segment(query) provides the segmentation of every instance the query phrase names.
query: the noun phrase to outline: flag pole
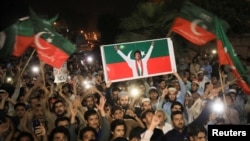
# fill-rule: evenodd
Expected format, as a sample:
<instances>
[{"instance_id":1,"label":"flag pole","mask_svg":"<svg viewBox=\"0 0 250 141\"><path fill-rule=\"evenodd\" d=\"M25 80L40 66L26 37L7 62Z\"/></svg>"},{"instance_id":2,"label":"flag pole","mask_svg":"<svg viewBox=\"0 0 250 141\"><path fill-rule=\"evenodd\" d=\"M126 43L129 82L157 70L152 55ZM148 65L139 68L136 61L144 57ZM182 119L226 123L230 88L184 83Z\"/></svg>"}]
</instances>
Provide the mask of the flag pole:
<instances>
[{"instance_id":1,"label":"flag pole","mask_svg":"<svg viewBox=\"0 0 250 141\"><path fill-rule=\"evenodd\" d=\"M166 37L168 38L168 36L169 38L172 33L172 30L170 28L169 32L168 32Z\"/></svg>"},{"instance_id":2,"label":"flag pole","mask_svg":"<svg viewBox=\"0 0 250 141\"><path fill-rule=\"evenodd\" d=\"M25 64L25 65L21 72L20 76L22 76L24 72L24 71L28 65L35 52L35 50L34 48L29 58Z\"/></svg>"},{"instance_id":3,"label":"flag pole","mask_svg":"<svg viewBox=\"0 0 250 141\"><path fill-rule=\"evenodd\" d=\"M226 108L227 102L226 104L225 94L224 87L225 89L224 85L224 82L222 81L224 81L222 77L221 71L219 66L219 75L222 89L223 96L223 100Z\"/></svg>"}]
</instances>

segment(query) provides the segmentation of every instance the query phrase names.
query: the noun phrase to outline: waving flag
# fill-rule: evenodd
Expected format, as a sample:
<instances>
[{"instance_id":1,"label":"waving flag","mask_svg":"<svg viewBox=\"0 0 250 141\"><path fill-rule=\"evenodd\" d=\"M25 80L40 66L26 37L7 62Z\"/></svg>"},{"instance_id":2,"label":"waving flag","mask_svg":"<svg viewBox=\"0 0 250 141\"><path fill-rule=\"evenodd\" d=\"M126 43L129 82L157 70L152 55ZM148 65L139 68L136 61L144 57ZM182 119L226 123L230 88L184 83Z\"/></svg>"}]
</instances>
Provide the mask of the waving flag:
<instances>
[{"instance_id":1,"label":"waving flag","mask_svg":"<svg viewBox=\"0 0 250 141\"><path fill-rule=\"evenodd\" d=\"M33 44L34 36L34 29L33 24L29 17L24 17L26 18L19 19L17 23L16 22L17 28L17 33L14 48L12 54L12 55L17 56L21 56L26 50L29 47Z\"/></svg>"},{"instance_id":2,"label":"waving flag","mask_svg":"<svg viewBox=\"0 0 250 141\"><path fill-rule=\"evenodd\" d=\"M57 17L49 20L43 19L38 16L30 9L30 17L26 17L18 20L18 22L14 24L0 33L0 49L1 57L5 57L9 55L20 56L23 54L28 47L34 47L36 50L40 60L41 60L55 68L59 68L63 65L70 55L74 53L75 49L75 46L61 35L54 30L52 26L53 22L55 21Z\"/></svg>"},{"instance_id":3,"label":"waving flag","mask_svg":"<svg viewBox=\"0 0 250 141\"><path fill-rule=\"evenodd\" d=\"M10 55L11 55L15 41L16 31L16 25L14 24L12 25L0 32L0 58L4 58Z\"/></svg>"},{"instance_id":4,"label":"waving flag","mask_svg":"<svg viewBox=\"0 0 250 141\"><path fill-rule=\"evenodd\" d=\"M46 20L39 17L31 10L31 14L30 17L33 22L35 32L34 39L34 45L36 49L38 55L41 60L50 65L56 68L60 68L69 57L70 55L74 53L75 49L75 46L61 35L55 31L55 30L52 26L57 17L54 18L49 20Z\"/></svg>"},{"instance_id":5,"label":"waving flag","mask_svg":"<svg viewBox=\"0 0 250 141\"><path fill-rule=\"evenodd\" d=\"M217 42L218 54L219 60L219 64L224 65L230 65L233 73L236 78L238 78L238 85L242 88L245 93L246 94L250 95L250 77L247 73L246 69L243 66L240 60L234 50L225 33L220 23L216 17L216 28Z\"/></svg>"},{"instance_id":6,"label":"waving flag","mask_svg":"<svg viewBox=\"0 0 250 141\"><path fill-rule=\"evenodd\" d=\"M194 44L202 46L203 45L204 45L210 41L216 39L215 30L214 23L215 25L214 18L214 14L211 13L187 1L183 4L183 6L173 24L171 28L172 31L182 36ZM227 26L225 22L225 28L228 28L228 24Z\"/></svg>"},{"instance_id":7,"label":"waving flag","mask_svg":"<svg viewBox=\"0 0 250 141\"><path fill-rule=\"evenodd\" d=\"M176 69L173 47L171 39L167 38L157 39L144 41L132 42L122 43L109 45L105 45L101 46L102 59L105 77L105 80L108 81L108 80L113 82L127 80L142 78L152 76L164 74L171 73ZM137 62L134 55L139 52L141 55L141 59Z\"/></svg>"}]
</instances>

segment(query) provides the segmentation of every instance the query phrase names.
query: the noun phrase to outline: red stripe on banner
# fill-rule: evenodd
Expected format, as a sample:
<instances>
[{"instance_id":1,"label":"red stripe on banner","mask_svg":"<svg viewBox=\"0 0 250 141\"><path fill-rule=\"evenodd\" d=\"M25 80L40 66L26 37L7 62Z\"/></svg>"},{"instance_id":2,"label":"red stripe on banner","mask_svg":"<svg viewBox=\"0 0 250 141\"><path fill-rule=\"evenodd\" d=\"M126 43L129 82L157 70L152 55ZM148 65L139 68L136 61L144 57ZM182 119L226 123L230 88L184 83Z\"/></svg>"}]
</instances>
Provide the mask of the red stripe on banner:
<instances>
[{"instance_id":1,"label":"red stripe on banner","mask_svg":"<svg viewBox=\"0 0 250 141\"><path fill-rule=\"evenodd\" d=\"M159 73L170 72L172 69L171 60L170 62L170 57L168 56L162 56L164 57L151 58L149 59L148 64L148 68L149 68L151 69L148 69L148 73L149 75L152 74Z\"/></svg>"},{"instance_id":2,"label":"red stripe on banner","mask_svg":"<svg viewBox=\"0 0 250 141\"><path fill-rule=\"evenodd\" d=\"M107 74L108 80L112 80L121 79L129 78L133 77L132 71L129 67L126 62L119 62L121 63L117 63L107 64ZM170 72L172 69L170 58L170 56L165 56L161 57L151 58L148 60L148 74L150 75L159 73Z\"/></svg>"},{"instance_id":3,"label":"red stripe on banner","mask_svg":"<svg viewBox=\"0 0 250 141\"><path fill-rule=\"evenodd\" d=\"M107 64L107 72L108 80L122 79L125 78L129 77L133 77L132 70L131 70L126 62L119 62L121 63L117 63Z\"/></svg>"}]
</instances>

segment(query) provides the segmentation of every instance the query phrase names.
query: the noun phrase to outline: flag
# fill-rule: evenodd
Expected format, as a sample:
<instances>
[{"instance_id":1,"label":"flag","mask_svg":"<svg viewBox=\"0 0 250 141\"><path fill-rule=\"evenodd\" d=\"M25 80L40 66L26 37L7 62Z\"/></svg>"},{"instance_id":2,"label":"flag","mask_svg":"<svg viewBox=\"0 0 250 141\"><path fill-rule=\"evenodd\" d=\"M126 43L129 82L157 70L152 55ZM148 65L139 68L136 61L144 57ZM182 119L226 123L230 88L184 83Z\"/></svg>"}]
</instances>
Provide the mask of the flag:
<instances>
[{"instance_id":1,"label":"flag","mask_svg":"<svg viewBox=\"0 0 250 141\"><path fill-rule=\"evenodd\" d=\"M183 4L178 16L175 19L173 24L170 30L182 36L194 44L202 46L203 45L204 45L210 41L216 39L214 23L214 14L211 13L187 1ZM225 29L229 27L228 26L224 21L223 24L225 24Z\"/></svg>"},{"instance_id":2,"label":"flag","mask_svg":"<svg viewBox=\"0 0 250 141\"><path fill-rule=\"evenodd\" d=\"M172 43L171 39L167 38L157 39L144 41L132 42L122 43L109 45L105 45L101 46L102 61L104 66L102 67L104 68L105 80L114 82L134 79L171 73L176 69L175 60ZM135 58L135 53L139 51L141 55L140 63L136 63ZM116 48L114 48L117 47L117 51Z\"/></svg>"},{"instance_id":3,"label":"flag","mask_svg":"<svg viewBox=\"0 0 250 141\"><path fill-rule=\"evenodd\" d=\"M247 73L247 71L243 66L240 60L234 50L231 44L224 31L222 26L216 17L216 28L217 46L218 50L219 64L222 65L230 65L232 71L234 75L238 80L237 81L238 84L242 89L245 93L250 95L250 77Z\"/></svg>"},{"instance_id":4,"label":"flag","mask_svg":"<svg viewBox=\"0 0 250 141\"><path fill-rule=\"evenodd\" d=\"M17 28L17 33L15 41L14 48L12 54L13 55L18 57L22 55L26 50L29 47L33 44L34 38L34 27L32 22L30 18L29 17L25 17L23 18L18 20L17 24L16 22Z\"/></svg>"},{"instance_id":5,"label":"flag","mask_svg":"<svg viewBox=\"0 0 250 141\"><path fill-rule=\"evenodd\" d=\"M16 25L14 24L1 31L0 34L0 58L5 58L9 56L10 55L11 55L15 41L16 31Z\"/></svg>"},{"instance_id":6,"label":"flag","mask_svg":"<svg viewBox=\"0 0 250 141\"><path fill-rule=\"evenodd\" d=\"M30 17L33 23L35 35L34 36L34 45L36 49L39 58L46 63L56 68L60 68L69 57L70 55L74 53L75 49L75 46L69 41L63 37L63 36L56 32L52 25L56 19L58 17L57 16L49 20L41 18L35 13L31 10L30 11Z\"/></svg>"}]
</instances>

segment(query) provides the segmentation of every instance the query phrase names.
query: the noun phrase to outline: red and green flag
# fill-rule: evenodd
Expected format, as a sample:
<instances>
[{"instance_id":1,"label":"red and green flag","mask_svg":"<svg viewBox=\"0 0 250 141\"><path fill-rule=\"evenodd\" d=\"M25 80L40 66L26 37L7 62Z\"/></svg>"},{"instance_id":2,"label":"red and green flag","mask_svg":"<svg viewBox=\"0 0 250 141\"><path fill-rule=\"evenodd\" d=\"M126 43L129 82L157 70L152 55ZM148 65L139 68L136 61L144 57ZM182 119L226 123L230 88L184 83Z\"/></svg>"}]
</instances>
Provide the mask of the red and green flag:
<instances>
[{"instance_id":1,"label":"red and green flag","mask_svg":"<svg viewBox=\"0 0 250 141\"><path fill-rule=\"evenodd\" d=\"M28 17L24 17L26 18L19 19L17 23L16 22L17 28L17 32L15 41L14 48L12 52L12 55L19 57L20 56L25 52L27 48L32 46L34 39L34 27L32 22L30 18Z\"/></svg>"},{"instance_id":2,"label":"red and green flag","mask_svg":"<svg viewBox=\"0 0 250 141\"><path fill-rule=\"evenodd\" d=\"M103 66L105 74L105 80L114 82L134 79L165 74L172 73L176 68L175 60L172 42L170 38L165 38L161 39L157 39L144 41L132 42L122 43L109 45L105 45L101 46L101 50ZM141 54L141 58L139 61L135 61L135 54L136 52Z\"/></svg>"},{"instance_id":3,"label":"red and green flag","mask_svg":"<svg viewBox=\"0 0 250 141\"><path fill-rule=\"evenodd\" d=\"M244 92L246 94L250 95L250 77L240 60L234 50L231 44L224 31L222 26L217 18L216 19L216 27L217 43L219 62L220 65L230 65L231 67L231 69L234 75L237 79L237 82Z\"/></svg>"},{"instance_id":4,"label":"red and green flag","mask_svg":"<svg viewBox=\"0 0 250 141\"><path fill-rule=\"evenodd\" d=\"M56 68L60 68L69 57L69 56L75 52L75 46L68 40L63 37L63 36L56 32L52 25L56 19L58 17L53 18L49 20L40 18L31 10L30 9L31 12L30 17L33 23L34 28L35 32L34 39L34 45L37 52L39 58L46 63Z\"/></svg>"},{"instance_id":5,"label":"red and green flag","mask_svg":"<svg viewBox=\"0 0 250 141\"><path fill-rule=\"evenodd\" d=\"M178 16L175 19L173 24L170 30L180 35L194 44L202 46L203 45L204 45L210 41L216 39L214 23L214 14L211 13L187 1L185 1L180 11ZM227 26L225 22L225 29L228 28L228 24Z\"/></svg>"}]
</instances>

